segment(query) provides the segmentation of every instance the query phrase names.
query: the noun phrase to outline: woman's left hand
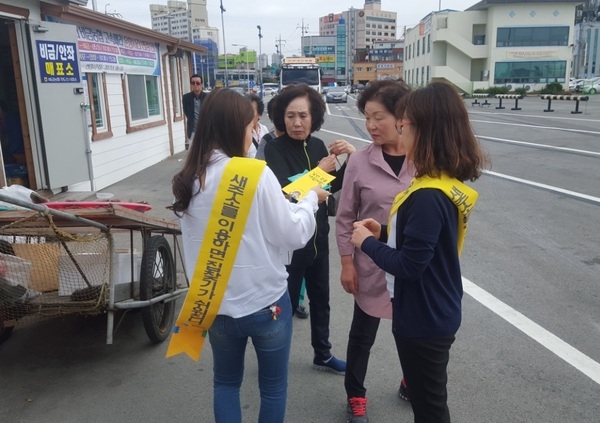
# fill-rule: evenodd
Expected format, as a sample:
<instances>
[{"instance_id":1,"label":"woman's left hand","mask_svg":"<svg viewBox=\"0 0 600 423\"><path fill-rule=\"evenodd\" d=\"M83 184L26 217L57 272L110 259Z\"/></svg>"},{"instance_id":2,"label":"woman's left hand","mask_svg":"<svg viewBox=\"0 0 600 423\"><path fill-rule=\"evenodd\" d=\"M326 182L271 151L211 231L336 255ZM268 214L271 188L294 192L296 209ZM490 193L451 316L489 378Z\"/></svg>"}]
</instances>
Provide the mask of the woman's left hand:
<instances>
[{"instance_id":1,"label":"woman's left hand","mask_svg":"<svg viewBox=\"0 0 600 423\"><path fill-rule=\"evenodd\" d=\"M371 236L375 236L377 239L377 228L372 228L372 222L378 223L371 219L364 219L366 220L356 222L353 224L354 230L351 239L352 244L357 248L361 249L361 246L365 239Z\"/></svg>"},{"instance_id":2,"label":"woman's left hand","mask_svg":"<svg viewBox=\"0 0 600 423\"><path fill-rule=\"evenodd\" d=\"M355 147L347 141L343 139L333 141L329 146L329 152L337 156L343 154L351 154L356 151Z\"/></svg>"}]
</instances>

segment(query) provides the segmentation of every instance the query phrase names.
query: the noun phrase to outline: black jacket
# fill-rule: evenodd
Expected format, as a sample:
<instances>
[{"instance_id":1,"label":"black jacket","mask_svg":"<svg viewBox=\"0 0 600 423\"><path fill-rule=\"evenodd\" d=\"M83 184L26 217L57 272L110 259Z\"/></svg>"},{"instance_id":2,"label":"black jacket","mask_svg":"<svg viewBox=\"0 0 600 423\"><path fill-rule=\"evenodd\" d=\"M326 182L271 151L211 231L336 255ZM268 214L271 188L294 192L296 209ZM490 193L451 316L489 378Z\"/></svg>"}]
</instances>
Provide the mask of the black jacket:
<instances>
[{"instance_id":1,"label":"black jacket","mask_svg":"<svg viewBox=\"0 0 600 423\"><path fill-rule=\"evenodd\" d=\"M320 160L330 154L323 141L311 135L305 142L295 140L285 134L265 145L264 154L267 164L277 177L282 187L286 186L291 182L288 178L303 172L315 168ZM302 249L294 251L291 266L309 266L317 256L327 255L329 251L328 240L329 226L326 203L320 203L316 216L317 229L315 234ZM335 192L341 189L345 167L345 163L341 168L331 174L337 177L332 181L331 191Z\"/></svg>"},{"instance_id":2,"label":"black jacket","mask_svg":"<svg viewBox=\"0 0 600 423\"><path fill-rule=\"evenodd\" d=\"M186 137L189 139L195 130L194 123L194 97L195 97L193 92L190 92L182 96L183 110L186 117ZM199 96L200 97L201 105L205 98L207 94L202 91Z\"/></svg>"}]
</instances>

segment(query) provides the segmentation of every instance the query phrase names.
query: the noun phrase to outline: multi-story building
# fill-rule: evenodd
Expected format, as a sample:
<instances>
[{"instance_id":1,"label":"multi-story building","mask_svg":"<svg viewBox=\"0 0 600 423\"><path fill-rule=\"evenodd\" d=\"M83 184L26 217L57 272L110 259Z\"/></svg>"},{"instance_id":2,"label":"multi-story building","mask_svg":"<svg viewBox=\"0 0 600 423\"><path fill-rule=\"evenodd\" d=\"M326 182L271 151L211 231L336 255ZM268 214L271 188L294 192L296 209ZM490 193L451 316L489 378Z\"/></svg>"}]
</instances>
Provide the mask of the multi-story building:
<instances>
[{"instance_id":1,"label":"multi-story building","mask_svg":"<svg viewBox=\"0 0 600 423\"><path fill-rule=\"evenodd\" d=\"M582 1L567 0L527 1L523 0L482 0L463 12L444 10L430 13L416 26L407 32L405 42L404 79L412 86L421 86L433 79L446 79L462 91L471 93L476 89L483 89L493 86L506 86L510 89L521 88L538 90L551 82L567 83L569 79L575 34L574 29L575 6Z\"/></svg>"},{"instance_id":2,"label":"multi-story building","mask_svg":"<svg viewBox=\"0 0 600 423\"><path fill-rule=\"evenodd\" d=\"M573 63L572 76L576 78L590 78L598 76L600 63L597 61L600 57L600 0L589 0L583 4L577 6L575 22L575 39L573 51Z\"/></svg>"},{"instance_id":3,"label":"multi-story building","mask_svg":"<svg viewBox=\"0 0 600 423\"><path fill-rule=\"evenodd\" d=\"M207 54L203 57L195 58L193 65L193 73L204 75L204 79L214 78L214 70L217 63L218 51L219 29L215 27L210 27L208 23L207 0L199 0L175 1L169 0L166 5L156 4L150 4L151 22L153 30L204 46L208 48Z\"/></svg>"},{"instance_id":4,"label":"multi-story building","mask_svg":"<svg viewBox=\"0 0 600 423\"><path fill-rule=\"evenodd\" d=\"M368 48L356 49L355 53L353 69L353 78L352 83L356 84L360 83L365 84L369 81L375 80L390 79L396 80L403 77L404 49L404 45L403 41L396 41L394 42L379 42Z\"/></svg>"},{"instance_id":5,"label":"multi-story building","mask_svg":"<svg viewBox=\"0 0 600 423\"><path fill-rule=\"evenodd\" d=\"M306 54L307 45L326 45L334 48L322 55L323 82L337 82L343 84L349 84L357 78L353 76L356 49L372 48L375 42L397 41L397 13L395 12L381 10L381 0L365 0L363 9L352 9L339 13L331 13L319 19L319 37L310 37L309 43L303 42L303 53ZM326 38L321 42L315 38Z\"/></svg>"}]
</instances>

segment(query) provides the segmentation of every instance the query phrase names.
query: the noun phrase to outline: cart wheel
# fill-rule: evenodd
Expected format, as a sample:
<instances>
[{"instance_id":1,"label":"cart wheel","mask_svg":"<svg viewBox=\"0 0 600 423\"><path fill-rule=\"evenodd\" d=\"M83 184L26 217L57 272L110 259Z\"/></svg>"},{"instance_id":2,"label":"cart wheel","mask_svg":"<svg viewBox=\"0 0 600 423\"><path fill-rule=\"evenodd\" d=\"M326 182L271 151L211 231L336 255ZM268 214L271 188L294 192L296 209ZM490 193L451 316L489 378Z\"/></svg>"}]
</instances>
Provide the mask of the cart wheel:
<instances>
[{"instance_id":1,"label":"cart wheel","mask_svg":"<svg viewBox=\"0 0 600 423\"><path fill-rule=\"evenodd\" d=\"M170 246L164 236L154 236L147 238L142 258L140 273L140 300L147 300L175 290L176 278L174 262ZM168 337L172 329L173 325L176 301L159 302L142 309L142 318L147 335L155 343L160 343Z\"/></svg>"},{"instance_id":2,"label":"cart wheel","mask_svg":"<svg viewBox=\"0 0 600 423\"><path fill-rule=\"evenodd\" d=\"M14 328L14 326L4 326L4 322L0 321L0 344L1 344L9 338Z\"/></svg>"}]
</instances>

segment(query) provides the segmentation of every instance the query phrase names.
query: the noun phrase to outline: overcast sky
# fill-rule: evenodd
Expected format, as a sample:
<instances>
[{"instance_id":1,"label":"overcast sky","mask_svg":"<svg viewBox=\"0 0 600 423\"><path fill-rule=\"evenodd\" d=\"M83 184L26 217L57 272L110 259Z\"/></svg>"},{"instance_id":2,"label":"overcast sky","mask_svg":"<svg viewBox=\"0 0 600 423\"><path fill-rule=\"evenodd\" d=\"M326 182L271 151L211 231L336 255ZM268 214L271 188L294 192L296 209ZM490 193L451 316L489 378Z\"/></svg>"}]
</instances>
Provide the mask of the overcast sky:
<instances>
[{"instance_id":1,"label":"overcast sky","mask_svg":"<svg viewBox=\"0 0 600 423\"><path fill-rule=\"evenodd\" d=\"M239 48L231 44L247 44L249 49L259 51L258 33L257 24L262 26L262 36L261 51L270 55L276 52L277 39L281 38L282 54L286 56L300 53L300 38L302 34L301 25L305 26L305 35L318 35L319 25L318 19L330 13L340 13L352 7L359 9L364 7L364 0L223 0L223 6L226 11L223 15L225 30L226 52L235 54ZM477 2L477 0L382 0L382 10L397 12L398 35L401 35L403 27L411 28L419 23L421 19L431 12L439 10L440 2L442 9L464 10ZM167 4L167 0L96 0L98 12L118 13L127 21L151 28L149 4ZM220 7L220 0L208 0L207 6L209 17L209 25L222 30ZM220 32L219 48L222 48L223 32ZM88 0L88 7L92 9L92 1Z\"/></svg>"}]
</instances>

